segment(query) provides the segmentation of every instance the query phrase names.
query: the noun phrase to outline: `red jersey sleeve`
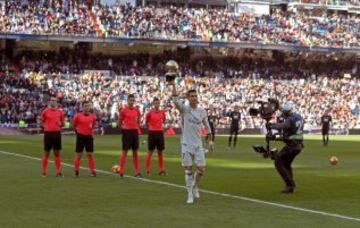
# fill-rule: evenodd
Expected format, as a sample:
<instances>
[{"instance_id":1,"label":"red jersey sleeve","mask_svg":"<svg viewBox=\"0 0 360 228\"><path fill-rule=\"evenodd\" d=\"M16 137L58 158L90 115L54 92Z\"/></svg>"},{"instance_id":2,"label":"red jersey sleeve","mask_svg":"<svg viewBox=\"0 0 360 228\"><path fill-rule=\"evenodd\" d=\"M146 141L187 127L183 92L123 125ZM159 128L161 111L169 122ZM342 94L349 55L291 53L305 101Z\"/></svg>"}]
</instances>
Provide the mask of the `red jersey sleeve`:
<instances>
[{"instance_id":1,"label":"red jersey sleeve","mask_svg":"<svg viewBox=\"0 0 360 228\"><path fill-rule=\"evenodd\" d=\"M123 121L124 121L125 115L124 114L124 110L123 108L120 112L118 122L119 126L121 126Z\"/></svg>"},{"instance_id":2,"label":"red jersey sleeve","mask_svg":"<svg viewBox=\"0 0 360 228\"><path fill-rule=\"evenodd\" d=\"M61 126L64 126L65 120L64 116L64 112L61 110L60 109L61 114L60 118Z\"/></svg>"},{"instance_id":3,"label":"red jersey sleeve","mask_svg":"<svg viewBox=\"0 0 360 228\"><path fill-rule=\"evenodd\" d=\"M73 122L73 126L77 126L78 122L78 114L76 114L73 119L72 124Z\"/></svg>"},{"instance_id":4,"label":"red jersey sleeve","mask_svg":"<svg viewBox=\"0 0 360 228\"><path fill-rule=\"evenodd\" d=\"M140 109L137 109L138 115L139 118L141 115Z\"/></svg>"},{"instance_id":5,"label":"red jersey sleeve","mask_svg":"<svg viewBox=\"0 0 360 228\"><path fill-rule=\"evenodd\" d=\"M141 114L140 109L137 109L138 119L138 126L140 129L141 121Z\"/></svg>"},{"instance_id":6,"label":"red jersey sleeve","mask_svg":"<svg viewBox=\"0 0 360 228\"><path fill-rule=\"evenodd\" d=\"M148 112L145 117L145 121L147 125L149 122L151 113L149 112Z\"/></svg>"}]
</instances>

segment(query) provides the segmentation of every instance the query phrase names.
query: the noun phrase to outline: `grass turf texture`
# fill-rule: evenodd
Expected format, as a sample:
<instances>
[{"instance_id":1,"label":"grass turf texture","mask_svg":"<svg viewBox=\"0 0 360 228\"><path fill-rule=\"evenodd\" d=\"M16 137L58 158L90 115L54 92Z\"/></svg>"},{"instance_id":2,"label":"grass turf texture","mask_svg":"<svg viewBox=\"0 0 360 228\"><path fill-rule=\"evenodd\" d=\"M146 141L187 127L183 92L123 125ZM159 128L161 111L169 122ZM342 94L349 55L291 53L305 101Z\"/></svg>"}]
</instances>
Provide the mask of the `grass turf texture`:
<instances>
[{"instance_id":1,"label":"grass turf texture","mask_svg":"<svg viewBox=\"0 0 360 228\"><path fill-rule=\"evenodd\" d=\"M1 197L0 212L1 227L187 227L335 227L360 227L359 222L298 211L204 193L194 205L185 205L186 195L185 189L144 182L127 178L121 179L115 176L99 173L97 178L90 178L86 170L82 170L80 178L73 177L73 168L63 167L64 178L55 178L53 163L49 164L48 178L42 178L40 174L40 161L0 154L0 193ZM284 195L278 192L284 185L275 170L272 161L263 159L251 149L251 144L263 144L263 136L245 136L239 137L237 149L227 149L227 137L216 138L216 153L207 155L208 170L199 188L218 192L247 197L304 208L360 218L360 149L360 136L333 136L328 147L323 146L319 136L307 136L305 143L305 148L294 162L296 183L298 187L294 195ZM166 141L165 164L169 177L157 177L157 159L154 153L152 165L152 176L148 178L176 184L184 185L184 171L180 165L179 142L177 137L168 137ZM118 163L121 141L119 136L96 136L95 141L96 169L110 171L112 166ZM0 138L0 150L36 157L40 157L42 152L42 136L13 136ZM75 136L63 136L63 162L73 164ZM131 152L129 153L126 168L126 174L133 175ZM140 149L142 174L144 172L144 159L146 143ZM339 163L336 167L329 164L329 158L335 154L339 159ZM87 158L83 156L81 165L87 168Z\"/></svg>"}]
</instances>

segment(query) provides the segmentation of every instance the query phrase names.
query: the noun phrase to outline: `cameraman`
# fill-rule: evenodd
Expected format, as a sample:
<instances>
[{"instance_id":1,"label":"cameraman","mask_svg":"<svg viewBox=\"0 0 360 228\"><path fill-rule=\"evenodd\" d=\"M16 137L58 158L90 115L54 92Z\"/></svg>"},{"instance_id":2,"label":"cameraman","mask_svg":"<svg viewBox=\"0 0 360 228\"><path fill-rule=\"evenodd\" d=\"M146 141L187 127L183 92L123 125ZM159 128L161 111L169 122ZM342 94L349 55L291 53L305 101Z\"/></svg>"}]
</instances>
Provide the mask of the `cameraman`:
<instances>
[{"instance_id":1,"label":"cameraman","mask_svg":"<svg viewBox=\"0 0 360 228\"><path fill-rule=\"evenodd\" d=\"M275 154L274 158L275 162L275 166L280 175L286 184L285 188L280 193L294 193L295 183L293 179L293 175L291 165L295 157L300 153L303 148L303 129L304 121L302 117L297 113L293 112L294 104L291 102L287 102L282 106L281 110L285 119L284 118L284 122L275 124L270 123L265 126L269 129L273 129L278 130L283 132L283 140L286 145L282 149L279 153Z\"/></svg>"}]
</instances>

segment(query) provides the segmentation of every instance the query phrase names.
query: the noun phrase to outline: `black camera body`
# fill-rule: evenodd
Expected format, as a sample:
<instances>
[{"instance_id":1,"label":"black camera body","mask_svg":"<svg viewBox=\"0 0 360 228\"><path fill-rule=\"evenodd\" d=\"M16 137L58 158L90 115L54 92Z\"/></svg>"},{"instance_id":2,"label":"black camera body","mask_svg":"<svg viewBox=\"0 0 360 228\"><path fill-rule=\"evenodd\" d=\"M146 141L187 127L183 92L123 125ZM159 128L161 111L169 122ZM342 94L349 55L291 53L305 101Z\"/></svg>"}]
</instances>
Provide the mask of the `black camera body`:
<instances>
[{"instance_id":1,"label":"black camera body","mask_svg":"<svg viewBox=\"0 0 360 228\"><path fill-rule=\"evenodd\" d=\"M250 116L255 117L259 115L260 115L260 117L266 121L267 131L265 139L267 144L266 147L264 147L260 145L254 145L252 146L255 151L256 152L262 154L264 158L269 158L273 160L276 158L277 152L278 150L275 148L270 149L270 141L277 141L282 140L282 137L280 133L275 134L268 128L268 124L271 119L272 119L275 112L279 109L280 105L278 100L273 98L269 98L267 102L259 101L260 107L258 108L250 108L249 112Z\"/></svg>"},{"instance_id":2,"label":"black camera body","mask_svg":"<svg viewBox=\"0 0 360 228\"><path fill-rule=\"evenodd\" d=\"M261 105L260 106L259 108L250 108L249 113L250 115L254 117L260 115L261 118L268 121L272 118L273 114L278 110L280 105L278 100L273 98L269 98L267 102L259 101L257 102Z\"/></svg>"}]
</instances>

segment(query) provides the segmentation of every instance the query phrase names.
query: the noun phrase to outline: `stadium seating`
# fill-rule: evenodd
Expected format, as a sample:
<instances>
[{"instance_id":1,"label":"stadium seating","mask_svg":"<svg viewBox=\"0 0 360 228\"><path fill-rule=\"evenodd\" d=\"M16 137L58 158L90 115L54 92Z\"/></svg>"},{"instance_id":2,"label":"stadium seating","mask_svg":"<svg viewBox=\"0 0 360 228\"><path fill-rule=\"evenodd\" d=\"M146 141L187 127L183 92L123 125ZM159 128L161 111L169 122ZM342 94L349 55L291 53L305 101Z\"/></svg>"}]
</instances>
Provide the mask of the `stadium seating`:
<instances>
[{"instance_id":1,"label":"stadium seating","mask_svg":"<svg viewBox=\"0 0 360 228\"><path fill-rule=\"evenodd\" d=\"M152 99L156 96L161 98L163 107L167 112L167 127L179 127L178 113L172 106L163 81L155 77L119 77L109 80L100 73L88 73L72 76L70 80L60 75L47 75L40 73L28 72L22 78L2 75L1 80L0 123L5 124L16 123L22 119L29 123L36 123L39 113L46 105L46 98L51 94L56 94L60 100L61 106L66 114L67 118L71 118L80 108L80 102L91 97L96 112L102 125L110 125L112 121L117 119L118 111L126 102L126 93L136 93L137 103L143 113L148 110ZM213 108L219 117L218 127L226 127L229 123L226 114L232 109L232 105L239 104L242 108L243 127L252 128L262 127L263 121L259 118L253 118L249 116L248 111L251 101L255 101L260 98L274 97L274 86L280 92L276 96L282 102L289 100L295 101L297 109L305 118L307 130L319 127L320 118L324 110L330 109L334 122L334 127L338 129L360 128L358 94L360 82L358 77L348 80L324 77L295 79L286 80L282 79L270 81L262 78L251 79L250 77L232 79L216 78L185 78L177 81L183 87L182 93L195 86L199 89L201 106Z\"/></svg>"},{"instance_id":2,"label":"stadium seating","mask_svg":"<svg viewBox=\"0 0 360 228\"><path fill-rule=\"evenodd\" d=\"M313 16L300 11L295 13L278 9L273 10L271 15L258 15L246 13L238 14L231 13L224 9L209 10L184 8L171 6L162 8L121 5L106 6L102 5L95 5L89 9L87 4L62 4L58 1L51 5L39 4L39 1L30 1L32 4L23 4L19 1L8 1L5 7L0 7L0 33L12 34L74 35L102 37L111 37L174 40L220 41L229 42L243 42L267 44L295 45L309 47L326 47L343 48L360 47L359 32L360 16L349 14L332 14L317 16Z\"/></svg>"}]
</instances>

